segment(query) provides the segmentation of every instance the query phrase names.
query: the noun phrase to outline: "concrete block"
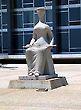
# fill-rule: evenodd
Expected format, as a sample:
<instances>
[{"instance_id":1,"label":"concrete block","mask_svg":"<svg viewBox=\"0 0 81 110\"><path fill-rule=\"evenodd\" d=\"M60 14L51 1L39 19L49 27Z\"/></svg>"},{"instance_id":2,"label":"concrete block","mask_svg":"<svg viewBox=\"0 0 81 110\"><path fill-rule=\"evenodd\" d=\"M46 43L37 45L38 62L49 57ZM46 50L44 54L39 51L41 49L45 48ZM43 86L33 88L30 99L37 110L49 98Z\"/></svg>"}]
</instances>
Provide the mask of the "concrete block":
<instances>
[{"instance_id":1,"label":"concrete block","mask_svg":"<svg viewBox=\"0 0 81 110\"><path fill-rule=\"evenodd\" d=\"M50 90L53 89L63 86L66 86L68 84L65 77L56 77L58 78L54 78L45 80L37 80L39 79L35 80L37 79L33 80L11 80L9 84L9 88L11 88L16 89L14 88L19 89L46 89L46 88Z\"/></svg>"}]
</instances>

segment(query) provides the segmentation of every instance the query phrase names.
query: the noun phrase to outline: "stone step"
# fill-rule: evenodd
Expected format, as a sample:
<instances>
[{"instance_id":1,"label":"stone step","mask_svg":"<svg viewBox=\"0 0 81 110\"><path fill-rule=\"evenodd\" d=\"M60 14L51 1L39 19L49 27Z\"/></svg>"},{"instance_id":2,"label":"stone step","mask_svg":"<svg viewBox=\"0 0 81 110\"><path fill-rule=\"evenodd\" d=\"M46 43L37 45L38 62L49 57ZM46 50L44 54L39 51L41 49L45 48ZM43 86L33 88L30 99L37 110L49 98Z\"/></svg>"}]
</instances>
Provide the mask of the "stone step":
<instances>
[{"instance_id":1,"label":"stone step","mask_svg":"<svg viewBox=\"0 0 81 110\"><path fill-rule=\"evenodd\" d=\"M37 80L39 79L31 80L11 80L9 84L9 88L11 88L16 89L14 88L19 89L48 89L49 90L54 89L59 87L68 85L68 84L65 77L56 77L58 78L53 78L45 80Z\"/></svg>"}]
</instances>

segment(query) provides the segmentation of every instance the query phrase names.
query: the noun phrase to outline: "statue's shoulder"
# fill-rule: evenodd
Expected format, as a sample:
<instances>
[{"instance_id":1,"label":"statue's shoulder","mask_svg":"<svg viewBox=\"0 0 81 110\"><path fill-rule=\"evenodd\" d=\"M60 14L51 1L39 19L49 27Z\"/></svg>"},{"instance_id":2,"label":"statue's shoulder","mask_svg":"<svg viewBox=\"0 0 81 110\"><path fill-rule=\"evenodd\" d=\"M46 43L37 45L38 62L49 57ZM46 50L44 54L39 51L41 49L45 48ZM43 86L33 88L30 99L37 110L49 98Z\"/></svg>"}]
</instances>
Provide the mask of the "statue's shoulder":
<instances>
[{"instance_id":1,"label":"statue's shoulder","mask_svg":"<svg viewBox=\"0 0 81 110\"><path fill-rule=\"evenodd\" d=\"M50 27L46 24L41 22L39 22L34 26L34 30L39 28L48 29Z\"/></svg>"}]
</instances>

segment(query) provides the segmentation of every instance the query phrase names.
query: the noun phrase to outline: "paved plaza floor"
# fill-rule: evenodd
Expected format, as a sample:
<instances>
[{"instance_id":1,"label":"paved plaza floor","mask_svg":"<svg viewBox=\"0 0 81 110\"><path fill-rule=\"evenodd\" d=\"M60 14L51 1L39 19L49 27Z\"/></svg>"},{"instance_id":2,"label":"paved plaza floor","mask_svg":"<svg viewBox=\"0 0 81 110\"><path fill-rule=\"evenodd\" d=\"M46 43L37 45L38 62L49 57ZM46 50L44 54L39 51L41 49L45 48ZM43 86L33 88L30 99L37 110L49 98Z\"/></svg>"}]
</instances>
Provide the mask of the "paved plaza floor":
<instances>
[{"instance_id":1,"label":"paved plaza floor","mask_svg":"<svg viewBox=\"0 0 81 110\"><path fill-rule=\"evenodd\" d=\"M46 91L48 92L40 91L36 91L36 89L8 89L9 81L14 79L18 79L18 76L25 75L27 74L27 65L25 64L9 64L5 65L0 65L0 110L81 110L81 64L54 64L56 73L60 76L65 76L67 80L68 84L67 86L63 86L56 89L50 90Z\"/></svg>"}]
</instances>

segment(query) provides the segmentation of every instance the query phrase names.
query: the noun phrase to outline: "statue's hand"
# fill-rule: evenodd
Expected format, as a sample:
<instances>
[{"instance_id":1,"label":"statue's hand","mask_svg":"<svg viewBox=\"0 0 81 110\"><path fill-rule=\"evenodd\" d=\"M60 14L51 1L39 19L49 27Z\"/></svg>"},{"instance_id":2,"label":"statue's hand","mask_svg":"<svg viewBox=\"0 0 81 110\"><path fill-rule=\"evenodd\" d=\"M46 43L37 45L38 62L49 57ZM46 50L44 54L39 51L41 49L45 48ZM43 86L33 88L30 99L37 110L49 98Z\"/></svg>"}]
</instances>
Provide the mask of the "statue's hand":
<instances>
[{"instance_id":1,"label":"statue's hand","mask_svg":"<svg viewBox=\"0 0 81 110\"><path fill-rule=\"evenodd\" d=\"M47 48L52 49L54 47L56 47L56 45L50 45L50 43L47 47Z\"/></svg>"},{"instance_id":2,"label":"statue's hand","mask_svg":"<svg viewBox=\"0 0 81 110\"><path fill-rule=\"evenodd\" d=\"M51 47L56 47L56 45L48 45Z\"/></svg>"},{"instance_id":3,"label":"statue's hand","mask_svg":"<svg viewBox=\"0 0 81 110\"><path fill-rule=\"evenodd\" d=\"M31 45L29 44L25 45L27 46L23 46L23 48L27 48Z\"/></svg>"},{"instance_id":4,"label":"statue's hand","mask_svg":"<svg viewBox=\"0 0 81 110\"><path fill-rule=\"evenodd\" d=\"M28 44L25 46L22 47L24 48L28 48L33 46L29 44Z\"/></svg>"}]
</instances>

